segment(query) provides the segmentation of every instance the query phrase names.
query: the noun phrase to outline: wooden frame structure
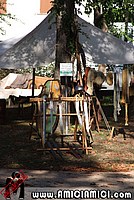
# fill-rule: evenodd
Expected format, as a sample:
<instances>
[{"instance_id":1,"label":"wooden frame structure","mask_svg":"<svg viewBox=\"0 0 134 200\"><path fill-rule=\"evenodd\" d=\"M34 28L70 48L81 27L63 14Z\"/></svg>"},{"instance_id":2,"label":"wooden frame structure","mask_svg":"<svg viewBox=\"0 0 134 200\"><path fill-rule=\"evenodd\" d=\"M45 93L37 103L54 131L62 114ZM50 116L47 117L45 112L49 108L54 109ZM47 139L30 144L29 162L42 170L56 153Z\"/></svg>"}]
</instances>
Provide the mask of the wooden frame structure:
<instances>
[{"instance_id":1,"label":"wooden frame structure","mask_svg":"<svg viewBox=\"0 0 134 200\"><path fill-rule=\"evenodd\" d=\"M61 151L67 150L71 151L81 149L87 155L92 148L91 145L94 141L92 136L91 127L93 121L95 122L98 132L100 132L99 124L95 106L96 103L98 106L103 118L108 130L111 132L111 129L97 97L95 96L91 96L87 93L83 91L82 92L78 91L76 95L72 97L67 97L69 96L63 97L61 96L60 85L59 81L53 79L50 83L48 90L45 84L42 90L42 94L38 97L30 98L31 103L36 105L32 123L30 124L32 128L35 121L36 125L36 130L40 138L43 149L41 150L47 150L51 152L53 156L57 154L54 153L55 150L61 158L60 150ZM69 144L63 140L65 137L70 136L66 130L66 126L68 121L68 117L75 116L75 126L73 136L73 141L79 142L80 146L76 148L76 144L75 146L73 142ZM61 141L60 147L54 140L54 132L59 123L61 135L60 134ZM75 112L69 112L68 109L64 109L63 102L66 108L72 101L75 105ZM58 118L58 122L53 130L53 117ZM49 125L50 129L48 134L46 129L48 120L46 120L50 117L50 123ZM54 107L58 106L58 112L53 112ZM80 133L79 137L81 141L77 140L78 138L78 132ZM63 117L65 117L65 123L63 123ZM54 82L58 84L53 87ZM82 131L78 131L78 125L81 130ZM32 137L32 131L31 133L29 139ZM67 132L64 135L64 129ZM91 111L92 110L93 114L91 117ZM74 151L74 155L76 155L75 153Z\"/></svg>"},{"instance_id":2,"label":"wooden frame structure","mask_svg":"<svg viewBox=\"0 0 134 200\"><path fill-rule=\"evenodd\" d=\"M62 104L60 103L67 102L79 102L79 103L82 107L82 111L79 113L81 117L82 123L79 125L81 125L82 135L81 133L82 141L82 147L81 147L83 151L87 154L88 154L88 151L91 150L91 146L88 146L89 143L87 141L87 133L92 140L93 143L93 140L91 132L90 127L88 127L89 129L89 133L86 126L86 119L87 112L86 115L83 107L83 103L86 102L87 104L89 100L88 98L84 96L66 97L52 98L48 98L44 96L42 97L44 98L30 98L30 102L32 103L36 103L39 109L37 114L36 116L37 118L41 118L42 115L43 117L43 125L41 133L41 140L42 146L45 150L46 138L46 117L51 115L46 113L46 103L51 101L56 102ZM71 112L67 113L57 113L52 115L58 116L75 116L77 117L77 115L76 111L75 113L70 113ZM77 137L76 134L77 134L78 122L77 118L76 119L74 134L74 139L75 141ZM40 103L43 102L43 114L40 110ZM63 135L63 133L62 126L61 131L61 138L63 144L64 133ZM40 123L40 120L37 122ZM62 150L62 147L59 149ZM63 146L63 150L65 149ZM31 138L31 135L30 136Z\"/></svg>"}]
</instances>

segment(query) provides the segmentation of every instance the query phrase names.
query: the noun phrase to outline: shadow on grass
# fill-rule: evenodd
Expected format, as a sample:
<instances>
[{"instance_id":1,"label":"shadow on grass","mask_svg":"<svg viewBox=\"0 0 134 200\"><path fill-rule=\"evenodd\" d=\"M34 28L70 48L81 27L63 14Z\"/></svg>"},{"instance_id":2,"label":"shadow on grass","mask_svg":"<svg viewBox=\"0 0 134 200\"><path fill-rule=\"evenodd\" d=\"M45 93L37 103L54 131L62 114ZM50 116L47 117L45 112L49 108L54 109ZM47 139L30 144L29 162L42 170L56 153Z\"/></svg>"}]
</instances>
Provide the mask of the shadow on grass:
<instances>
[{"instance_id":1,"label":"shadow on grass","mask_svg":"<svg viewBox=\"0 0 134 200\"><path fill-rule=\"evenodd\" d=\"M7 107L6 110L5 120L5 124L7 124L13 121L18 120L30 120L32 119L32 115L33 111L32 109L33 109L31 105L28 105L23 108L18 108L20 107L16 105L16 106L11 107Z\"/></svg>"}]
</instances>

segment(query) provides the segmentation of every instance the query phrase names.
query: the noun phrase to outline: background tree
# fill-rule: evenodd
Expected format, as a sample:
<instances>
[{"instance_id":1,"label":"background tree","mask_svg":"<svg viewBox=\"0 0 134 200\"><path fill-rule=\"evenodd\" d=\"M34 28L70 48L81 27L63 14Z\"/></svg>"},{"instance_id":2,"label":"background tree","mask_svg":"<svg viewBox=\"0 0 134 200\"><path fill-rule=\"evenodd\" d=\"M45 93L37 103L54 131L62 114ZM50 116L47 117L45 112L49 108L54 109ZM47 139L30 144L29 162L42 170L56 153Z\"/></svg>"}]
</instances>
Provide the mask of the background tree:
<instances>
[{"instance_id":1,"label":"background tree","mask_svg":"<svg viewBox=\"0 0 134 200\"><path fill-rule=\"evenodd\" d=\"M76 37L75 20L75 1L73 0L72 1L68 0L56 0L54 1L53 2L53 6L56 16L57 33L56 42L56 64L55 77L59 79L60 74L59 69L60 71L60 63L65 62L71 62L71 57L74 52L75 52L75 48L76 44L75 45Z\"/></svg>"},{"instance_id":2,"label":"background tree","mask_svg":"<svg viewBox=\"0 0 134 200\"><path fill-rule=\"evenodd\" d=\"M87 0L86 3L85 9L85 13L89 14L94 10L94 25L100 28L104 31L108 31L108 30L118 37L124 36L126 40L130 40L128 28L128 22L134 23L133 4L133 0L122 0L124 1L116 0ZM53 0L53 7L55 11L56 15L57 28L56 59L56 66L55 77L59 79L59 63L62 62L70 62L71 60L71 55L72 55L76 52L77 30L75 22L75 4L78 4L79 6L85 2L85 0ZM119 30L121 31L118 30L114 24L116 22L125 22L125 31Z\"/></svg>"},{"instance_id":3,"label":"background tree","mask_svg":"<svg viewBox=\"0 0 134 200\"><path fill-rule=\"evenodd\" d=\"M86 3L85 11L87 14L91 13L91 8L93 8L95 12L93 13L95 14L94 21L95 26L100 27L98 28L104 29L108 27L108 30L118 37L120 37L124 36L125 39L132 41L132 38L130 34L129 25L128 27L128 22L132 23L133 26L134 24L134 14L133 9L134 3L133 5L133 0L122 0L124 1L116 0L108 0L110 1L104 0L96 0L90 1L92 0L87 0L87 5ZM115 22L125 22L125 30L119 29L115 24Z\"/></svg>"}]
</instances>

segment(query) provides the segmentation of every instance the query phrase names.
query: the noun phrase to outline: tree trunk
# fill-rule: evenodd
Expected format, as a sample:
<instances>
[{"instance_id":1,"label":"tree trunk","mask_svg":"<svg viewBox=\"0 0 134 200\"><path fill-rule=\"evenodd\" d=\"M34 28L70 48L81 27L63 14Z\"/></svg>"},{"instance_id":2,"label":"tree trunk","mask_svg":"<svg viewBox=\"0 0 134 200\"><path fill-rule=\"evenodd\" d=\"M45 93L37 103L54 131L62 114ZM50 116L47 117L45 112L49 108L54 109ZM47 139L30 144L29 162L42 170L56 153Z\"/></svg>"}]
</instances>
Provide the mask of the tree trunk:
<instances>
[{"instance_id":1,"label":"tree trunk","mask_svg":"<svg viewBox=\"0 0 134 200\"><path fill-rule=\"evenodd\" d=\"M94 9L94 22L95 26L101 29L102 29L103 32L108 32L108 27L107 27L105 19L103 13L101 13L101 9L98 7Z\"/></svg>"},{"instance_id":2,"label":"tree trunk","mask_svg":"<svg viewBox=\"0 0 134 200\"><path fill-rule=\"evenodd\" d=\"M60 63L63 63L70 62L70 55L67 53L66 48L66 44L67 40L66 35L63 29L62 24L62 16L58 15L56 19L57 28L56 43L56 57L55 72L54 76L55 78L60 80Z\"/></svg>"},{"instance_id":3,"label":"tree trunk","mask_svg":"<svg viewBox=\"0 0 134 200\"><path fill-rule=\"evenodd\" d=\"M56 60L55 73L54 77L57 79L60 79L60 63L64 63L71 62L71 57L72 53L71 48L71 44L73 47L75 43L74 38L74 26L73 28L74 20L74 9L75 7L74 0L70 1L71 0L64 0L64 10L61 10L60 14L57 14L56 19L57 30L56 43Z\"/></svg>"}]
</instances>

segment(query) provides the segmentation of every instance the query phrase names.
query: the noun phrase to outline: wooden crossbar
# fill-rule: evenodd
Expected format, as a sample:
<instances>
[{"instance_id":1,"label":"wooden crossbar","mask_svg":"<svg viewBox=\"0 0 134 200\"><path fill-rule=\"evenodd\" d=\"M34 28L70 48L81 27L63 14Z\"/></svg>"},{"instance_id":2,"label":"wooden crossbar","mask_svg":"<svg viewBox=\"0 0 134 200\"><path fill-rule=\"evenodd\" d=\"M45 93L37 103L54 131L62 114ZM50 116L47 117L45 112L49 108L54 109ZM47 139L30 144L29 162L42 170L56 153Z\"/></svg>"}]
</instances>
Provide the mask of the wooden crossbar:
<instances>
[{"instance_id":1,"label":"wooden crossbar","mask_svg":"<svg viewBox=\"0 0 134 200\"><path fill-rule=\"evenodd\" d=\"M49 102L50 100L55 101L61 101L59 100L64 101L70 101L68 102L73 101L80 101L84 100L84 97L76 97L78 98L74 97L63 97L59 98L46 98L45 100ZM40 98L36 97L34 98L30 98L30 102L39 102L43 101L43 98Z\"/></svg>"}]
</instances>

